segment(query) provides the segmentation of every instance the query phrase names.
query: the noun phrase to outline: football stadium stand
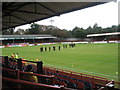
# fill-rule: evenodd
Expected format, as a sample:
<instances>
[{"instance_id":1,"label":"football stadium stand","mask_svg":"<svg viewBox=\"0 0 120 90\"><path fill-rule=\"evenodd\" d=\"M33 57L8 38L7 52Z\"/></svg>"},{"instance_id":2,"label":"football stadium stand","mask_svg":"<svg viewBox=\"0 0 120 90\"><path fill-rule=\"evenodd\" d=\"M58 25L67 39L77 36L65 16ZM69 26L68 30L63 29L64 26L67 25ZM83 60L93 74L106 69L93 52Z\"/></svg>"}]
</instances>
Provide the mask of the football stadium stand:
<instances>
[{"instance_id":1,"label":"football stadium stand","mask_svg":"<svg viewBox=\"0 0 120 90\"><path fill-rule=\"evenodd\" d=\"M80 89L91 90L95 89L100 90L107 90L120 89L120 82L110 81L106 78L95 76L69 71L64 70L51 67L44 67L42 61L37 61L35 62L27 60L23 60L20 58L17 59L8 57L9 56L2 56L1 54L0 59L0 63L2 66L0 70L2 70L2 90L15 90L13 89L19 90L23 90L27 89L34 90L82 90ZM2 18L2 25L0 25L1 30L7 29L14 28L18 26L32 23L41 20L49 18L55 16L59 16L62 14L86 8L105 3L107 3L102 1L104 0L99 0L99 3L98 1L94 2L93 1L89 2L26 2L2 2L2 15L0 14ZM33 36L28 36L32 38L26 38L27 36L22 40L27 40L27 42L34 42L36 38ZM8 43L12 41L13 43L18 40L17 39L15 40L9 36L9 38ZM36 77L37 82L32 81L29 77ZM28 72L28 65L32 65L31 72ZM23 39L18 38L19 42L26 43L26 42L21 40ZM6 44L5 39L4 37L4 42L2 43ZM54 38L51 35L50 38ZM109 1L113 1L111 0L106 0ZM2 44L1 40L0 44ZM17 36L14 37L17 38Z\"/></svg>"},{"instance_id":2,"label":"football stadium stand","mask_svg":"<svg viewBox=\"0 0 120 90\"><path fill-rule=\"evenodd\" d=\"M119 38L120 32L115 32L111 33L107 33L97 34L91 34L86 36L89 38L89 42L93 42L91 43L97 42L101 42L101 41L105 43L119 43L120 41L120 36Z\"/></svg>"},{"instance_id":3,"label":"football stadium stand","mask_svg":"<svg viewBox=\"0 0 120 90\"><path fill-rule=\"evenodd\" d=\"M13 44L26 43L31 43L29 44L34 43L42 43L47 42L48 43L53 41L55 37L56 39L57 37L47 34L42 34L40 35L2 35L2 38L1 36L0 40L2 40L2 45L6 45L10 44L8 45Z\"/></svg>"}]
</instances>

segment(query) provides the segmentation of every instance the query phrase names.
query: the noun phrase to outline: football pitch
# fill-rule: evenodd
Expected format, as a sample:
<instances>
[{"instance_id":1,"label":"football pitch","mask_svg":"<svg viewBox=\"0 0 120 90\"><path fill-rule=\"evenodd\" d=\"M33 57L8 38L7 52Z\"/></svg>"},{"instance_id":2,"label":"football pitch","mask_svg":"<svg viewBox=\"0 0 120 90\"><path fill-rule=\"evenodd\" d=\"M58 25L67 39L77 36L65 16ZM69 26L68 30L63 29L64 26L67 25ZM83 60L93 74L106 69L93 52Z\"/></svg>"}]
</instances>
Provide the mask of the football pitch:
<instances>
[{"instance_id":1,"label":"football pitch","mask_svg":"<svg viewBox=\"0 0 120 90\"><path fill-rule=\"evenodd\" d=\"M62 44L46 45L34 46L16 47L3 48L2 51L2 55L4 56L9 55L7 56L11 56L12 53L18 53L19 55L19 57L34 61L37 58L42 61L43 61L43 65L56 68L60 68L60 69L73 71L87 74L92 75L104 77L108 78L110 80L115 79L113 80L118 81L118 44L114 43L113 44L109 43L111 44L75 44L77 45L73 48L68 47L64 49ZM53 51L51 47L51 51L46 51L40 52L40 47L47 47L48 49L49 45L50 47L55 46L56 46L56 51ZM61 50L58 50L58 46L60 45L61 46Z\"/></svg>"}]
</instances>

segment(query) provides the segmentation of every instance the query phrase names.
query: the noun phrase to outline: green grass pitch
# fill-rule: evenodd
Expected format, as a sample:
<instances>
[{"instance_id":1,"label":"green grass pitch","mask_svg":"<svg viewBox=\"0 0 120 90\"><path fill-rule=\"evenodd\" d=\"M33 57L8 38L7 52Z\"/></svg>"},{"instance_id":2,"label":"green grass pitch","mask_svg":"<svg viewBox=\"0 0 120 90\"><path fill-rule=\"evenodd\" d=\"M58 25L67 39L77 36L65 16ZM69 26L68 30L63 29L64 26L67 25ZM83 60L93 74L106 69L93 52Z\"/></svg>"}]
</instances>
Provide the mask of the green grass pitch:
<instances>
[{"instance_id":1,"label":"green grass pitch","mask_svg":"<svg viewBox=\"0 0 120 90\"><path fill-rule=\"evenodd\" d=\"M33 60L33 61L37 58L43 61L45 66L48 66L62 69L67 70L83 73L85 73L91 75L100 76L105 77L111 80L112 79L114 79L116 82L118 79L118 44L114 43L115 44L76 44L76 47L72 48L64 48L63 49L62 44L53 45L49 45L33 46L19 47L15 47L3 48L2 51L2 55L4 56L6 55L11 56L12 53L19 53L19 57L22 57L28 60ZM58 49L55 51L51 50L51 51L42 52L42 53L39 51L41 46L45 47L52 46L50 47L54 46L58 47L59 46L57 45L61 45L61 47L62 47L60 51Z\"/></svg>"}]
</instances>

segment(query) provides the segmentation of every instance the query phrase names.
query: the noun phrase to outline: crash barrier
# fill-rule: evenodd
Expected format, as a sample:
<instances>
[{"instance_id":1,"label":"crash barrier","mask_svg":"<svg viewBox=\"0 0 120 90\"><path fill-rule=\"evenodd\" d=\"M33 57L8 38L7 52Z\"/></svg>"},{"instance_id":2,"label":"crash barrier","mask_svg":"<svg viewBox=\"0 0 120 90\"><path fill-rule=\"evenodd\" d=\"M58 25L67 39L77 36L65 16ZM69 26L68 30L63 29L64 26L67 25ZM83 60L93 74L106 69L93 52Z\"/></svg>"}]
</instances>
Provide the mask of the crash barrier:
<instances>
[{"instance_id":1,"label":"crash barrier","mask_svg":"<svg viewBox=\"0 0 120 90\"><path fill-rule=\"evenodd\" d=\"M45 75L32 73L20 71L21 70L16 70L4 68L2 68L2 72L4 77L7 77L15 79L21 79L25 80L24 76L27 75L31 75L35 76L40 77L40 82L43 82L41 81L42 79L46 80L47 79L50 83L52 85L56 84L55 83L54 76L52 75ZM45 82L44 81L44 83L45 83Z\"/></svg>"},{"instance_id":2,"label":"crash barrier","mask_svg":"<svg viewBox=\"0 0 120 90\"><path fill-rule=\"evenodd\" d=\"M97 76L90 75L81 73L79 73L71 71L59 69L58 68L48 67L44 66L46 67L43 67L43 70L45 74L51 75L55 75L55 78L57 74L58 75L62 77L69 78L73 80L77 80L78 81L83 82L85 87L83 88L89 88L87 87L94 88L99 88L104 86L108 88L110 87L105 85L108 84L110 82L112 81L110 81L106 78L101 77ZM114 88L115 88L118 89L116 88L120 89L120 82L113 81L114 83Z\"/></svg>"},{"instance_id":3,"label":"crash barrier","mask_svg":"<svg viewBox=\"0 0 120 90\"><path fill-rule=\"evenodd\" d=\"M52 74L51 76L49 75L36 74L32 73L24 72L18 70L14 70L5 68L2 68L3 74L2 78L3 80L3 85L5 85L10 88L18 88L20 89L25 88L23 89L27 88L34 89L38 88L39 89L44 88L46 90L50 89L53 90L59 89L60 90L72 90L69 88L67 88L62 85L56 85L55 78ZM41 80L45 79L44 80L44 84L43 81L41 81L43 83L39 83L28 81L26 81L23 76L23 74L27 75L25 74L33 75L38 77L42 77L42 78ZM5 87L3 87L3 90L7 88ZM32 87L29 86L33 85L32 86Z\"/></svg>"},{"instance_id":4,"label":"crash barrier","mask_svg":"<svg viewBox=\"0 0 120 90\"><path fill-rule=\"evenodd\" d=\"M16 89L18 88L20 90L24 89L37 90L70 90L72 89L68 89L62 86L58 87L58 86L49 85L38 83L31 82L17 79L13 79L5 77L3 77L2 76L3 84L7 84L7 87L3 87L2 90L11 89L9 88ZM8 87L8 85L9 85L9 86Z\"/></svg>"},{"instance_id":5,"label":"crash barrier","mask_svg":"<svg viewBox=\"0 0 120 90\"><path fill-rule=\"evenodd\" d=\"M6 66L6 64L4 65L8 68L3 68L3 75L6 76L7 74L7 77L17 79L14 77L18 77L20 75L22 74L20 73L22 73L26 74L24 73L28 74L29 73L25 72L22 71L26 71L24 70L19 66L23 65L18 62L19 60L18 58L17 64L15 62L15 66L16 65L21 65L16 67L18 68L11 68L11 65L14 66L13 64L7 64ZM55 86L56 85L62 86L61 85L68 87L69 84L69 89L70 88L74 88L72 87L71 87L71 83L74 83L75 85L75 89L82 88L83 88L83 84L77 81L72 82L74 81L73 80L67 79L63 81L61 81L57 79L56 78L55 76L54 80L52 80L53 83L54 81ZM44 78L38 77L38 81L41 83L42 83L49 84L51 81L49 81L45 79L45 75ZM17 71L13 69L17 69L20 70L18 76L16 74L15 71ZM36 71L38 73L37 69L33 69L35 73ZM67 85L63 82L65 81L69 83L68 85L67 83ZM10 71L14 71L14 73L10 74L8 74L12 72ZM3 61L8 63L9 59L7 62L7 60ZM10 70L7 72L5 72L5 70ZM8 56L7 58L5 57L4 59L8 59ZM39 66L38 63L36 67ZM23 60L26 61L28 60ZM33 74L36 75L38 74ZM32 62L31 60L30 62ZM35 63L34 61L33 63ZM49 76L48 74L47 76ZM35 65L34 66L35 68ZM11 69L8 69L9 68ZM42 74L43 74L43 73L42 72ZM46 82L47 82L47 83L46 83Z\"/></svg>"},{"instance_id":6,"label":"crash barrier","mask_svg":"<svg viewBox=\"0 0 120 90\"><path fill-rule=\"evenodd\" d=\"M63 78L61 77L72 79L70 80L78 81L84 84L84 88L97 88L97 86L95 85L99 84L103 86L109 82L106 78L104 78L96 76L89 75L81 73L74 72L60 69L49 67L44 67L43 70L45 74L50 75L54 75L56 77L60 76L59 77L59 78Z\"/></svg>"}]
</instances>

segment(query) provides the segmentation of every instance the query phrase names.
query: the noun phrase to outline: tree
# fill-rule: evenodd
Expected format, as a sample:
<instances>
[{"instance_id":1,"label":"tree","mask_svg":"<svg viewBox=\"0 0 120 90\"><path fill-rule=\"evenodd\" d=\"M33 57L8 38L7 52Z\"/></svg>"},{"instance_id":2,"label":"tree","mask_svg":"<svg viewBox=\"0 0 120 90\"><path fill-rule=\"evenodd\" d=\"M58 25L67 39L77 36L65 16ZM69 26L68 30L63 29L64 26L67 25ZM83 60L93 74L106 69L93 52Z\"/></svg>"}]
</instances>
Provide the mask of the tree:
<instances>
[{"instance_id":1,"label":"tree","mask_svg":"<svg viewBox=\"0 0 120 90\"><path fill-rule=\"evenodd\" d=\"M119 23L117 30L119 33L120 31L120 25Z\"/></svg>"},{"instance_id":2,"label":"tree","mask_svg":"<svg viewBox=\"0 0 120 90\"><path fill-rule=\"evenodd\" d=\"M2 34L5 35L12 35L14 32L14 28L9 28L11 29L2 30Z\"/></svg>"},{"instance_id":3,"label":"tree","mask_svg":"<svg viewBox=\"0 0 120 90\"><path fill-rule=\"evenodd\" d=\"M118 30L119 24L118 26L114 25L111 27L112 32L117 32Z\"/></svg>"},{"instance_id":4,"label":"tree","mask_svg":"<svg viewBox=\"0 0 120 90\"><path fill-rule=\"evenodd\" d=\"M86 31L82 28L75 27L72 32L73 33L73 37L78 38L85 38L86 36Z\"/></svg>"},{"instance_id":5,"label":"tree","mask_svg":"<svg viewBox=\"0 0 120 90\"><path fill-rule=\"evenodd\" d=\"M13 28L11 29L2 30L2 34L5 35L18 34L16 35L27 34L51 34L51 35L63 38L84 38L89 34L94 34L107 33L116 32L120 32L120 25L116 26L117 25L114 25L110 27L105 28L99 27L97 23L94 24L93 28L90 26L86 29L81 28L77 27L76 26L73 30L69 31L64 29L63 30L58 28L58 27L51 25L48 26L36 24L37 23L32 23L30 27L31 28L25 29L27 30L22 29L18 29L15 33ZM50 21L53 22L55 21Z\"/></svg>"},{"instance_id":6,"label":"tree","mask_svg":"<svg viewBox=\"0 0 120 90\"><path fill-rule=\"evenodd\" d=\"M10 28L9 30L10 34L13 34L14 32L14 28Z\"/></svg>"},{"instance_id":7,"label":"tree","mask_svg":"<svg viewBox=\"0 0 120 90\"><path fill-rule=\"evenodd\" d=\"M107 33L111 33L112 31L110 27L108 27L104 29L104 32Z\"/></svg>"},{"instance_id":8,"label":"tree","mask_svg":"<svg viewBox=\"0 0 120 90\"><path fill-rule=\"evenodd\" d=\"M30 27L32 27L26 30L28 30L27 33L32 34L39 34L39 25L35 23L32 23Z\"/></svg>"},{"instance_id":9,"label":"tree","mask_svg":"<svg viewBox=\"0 0 120 90\"><path fill-rule=\"evenodd\" d=\"M92 32L93 34L97 34L99 32L98 29L98 24L96 22L93 27L93 31Z\"/></svg>"},{"instance_id":10,"label":"tree","mask_svg":"<svg viewBox=\"0 0 120 90\"><path fill-rule=\"evenodd\" d=\"M89 26L86 30L86 34L90 34L93 33L93 30L91 26Z\"/></svg>"}]
</instances>

